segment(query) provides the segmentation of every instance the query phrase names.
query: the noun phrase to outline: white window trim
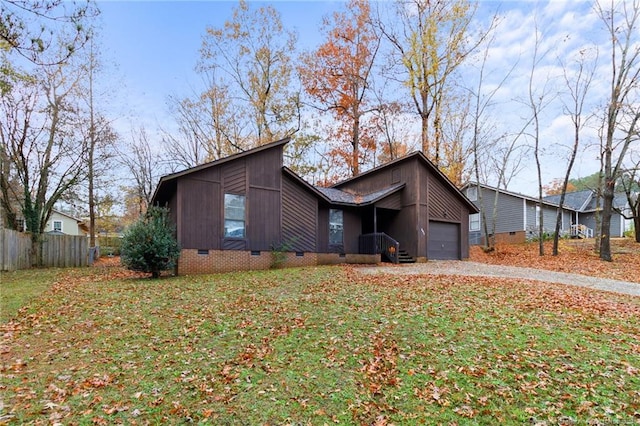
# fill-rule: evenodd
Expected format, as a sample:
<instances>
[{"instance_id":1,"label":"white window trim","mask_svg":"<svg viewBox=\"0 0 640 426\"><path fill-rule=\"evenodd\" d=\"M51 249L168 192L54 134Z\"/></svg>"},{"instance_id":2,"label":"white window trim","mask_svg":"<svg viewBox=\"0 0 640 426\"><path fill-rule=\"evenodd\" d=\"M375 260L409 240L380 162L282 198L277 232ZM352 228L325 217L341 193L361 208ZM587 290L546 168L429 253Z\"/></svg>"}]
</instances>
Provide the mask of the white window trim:
<instances>
[{"instance_id":1,"label":"white window trim","mask_svg":"<svg viewBox=\"0 0 640 426\"><path fill-rule=\"evenodd\" d=\"M52 223L52 231L56 232L63 232L63 221L61 220L53 220ZM60 224L60 228L58 231L56 228L56 223L58 223Z\"/></svg>"},{"instance_id":2,"label":"white window trim","mask_svg":"<svg viewBox=\"0 0 640 426\"><path fill-rule=\"evenodd\" d=\"M467 194L466 194L468 199L473 202L478 200L478 187L476 186L469 186L467 189Z\"/></svg>"},{"instance_id":3,"label":"white window trim","mask_svg":"<svg viewBox=\"0 0 640 426\"><path fill-rule=\"evenodd\" d=\"M331 217L331 212L333 211L340 212L341 214L341 224L340 222L342 238L340 242L332 242L331 239L331 221L329 224L329 245L332 246L340 246L344 245L344 211L341 209L330 209L329 218L330 221Z\"/></svg>"},{"instance_id":4,"label":"white window trim","mask_svg":"<svg viewBox=\"0 0 640 426\"><path fill-rule=\"evenodd\" d=\"M223 228L223 232L224 238L238 239L242 239L246 238L247 232L247 220L246 216L247 212L246 210L247 208L246 201L247 199L245 194L224 193L224 201ZM228 219L227 216L226 203L226 199L227 195L234 196L238 196L243 198L243 211L244 217L242 220L238 219ZM242 236L237 236L227 235L227 231L226 226L227 220L231 221L242 222Z\"/></svg>"},{"instance_id":5,"label":"white window trim","mask_svg":"<svg viewBox=\"0 0 640 426\"><path fill-rule=\"evenodd\" d=\"M480 231L481 229L481 215L480 213L477 213L469 215L469 231ZM477 221L472 221L471 218L473 217L477 217ZM477 222L477 227L472 227L472 223L473 224Z\"/></svg>"}]
</instances>

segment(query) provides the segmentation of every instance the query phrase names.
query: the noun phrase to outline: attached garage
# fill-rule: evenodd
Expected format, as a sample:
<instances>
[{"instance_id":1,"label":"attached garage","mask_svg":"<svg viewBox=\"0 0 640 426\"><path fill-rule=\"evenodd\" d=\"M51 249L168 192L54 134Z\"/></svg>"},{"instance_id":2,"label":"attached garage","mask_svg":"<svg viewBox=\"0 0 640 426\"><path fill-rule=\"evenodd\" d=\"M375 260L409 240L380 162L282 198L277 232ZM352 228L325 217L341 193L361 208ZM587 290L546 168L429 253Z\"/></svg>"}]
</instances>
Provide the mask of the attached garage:
<instances>
[{"instance_id":1,"label":"attached garage","mask_svg":"<svg viewBox=\"0 0 640 426\"><path fill-rule=\"evenodd\" d=\"M461 253L460 224L454 223L434 221L430 221L429 224L427 255L429 260L461 260Z\"/></svg>"}]
</instances>

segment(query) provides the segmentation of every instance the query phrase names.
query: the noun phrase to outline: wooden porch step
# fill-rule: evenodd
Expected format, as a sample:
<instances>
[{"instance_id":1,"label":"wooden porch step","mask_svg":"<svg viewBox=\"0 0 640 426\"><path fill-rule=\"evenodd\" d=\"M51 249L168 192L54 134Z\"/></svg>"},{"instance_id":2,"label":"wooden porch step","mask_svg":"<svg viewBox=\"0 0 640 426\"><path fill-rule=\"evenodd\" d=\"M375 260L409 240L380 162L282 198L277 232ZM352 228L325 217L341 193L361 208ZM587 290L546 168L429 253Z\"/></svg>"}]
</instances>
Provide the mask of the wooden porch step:
<instances>
[{"instance_id":1,"label":"wooden porch step","mask_svg":"<svg viewBox=\"0 0 640 426\"><path fill-rule=\"evenodd\" d=\"M398 259L399 263L414 263L416 262L415 258L414 258L408 254L409 253L403 250L398 251Z\"/></svg>"}]
</instances>

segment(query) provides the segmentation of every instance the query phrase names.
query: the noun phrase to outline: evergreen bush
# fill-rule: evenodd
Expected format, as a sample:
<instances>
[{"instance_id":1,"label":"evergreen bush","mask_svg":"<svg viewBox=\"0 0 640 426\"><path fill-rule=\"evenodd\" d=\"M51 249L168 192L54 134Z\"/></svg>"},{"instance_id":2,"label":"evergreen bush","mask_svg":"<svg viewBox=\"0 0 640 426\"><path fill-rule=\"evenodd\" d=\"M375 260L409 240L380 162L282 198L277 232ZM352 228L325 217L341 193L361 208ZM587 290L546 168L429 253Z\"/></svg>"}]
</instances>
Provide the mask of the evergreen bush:
<instances>
[{"instance_id":1,"label":"evergreen bush","mask_svg":"<svg viewBox=\"0 0 640 426\"><path fill-rule=\"evenodd\" d=\"M180 253L180 249L175 237L175 230L169 219L169 209L153 206L148 209L147 213L143 216L126 231L121 241L121 261L128 269L152 274L152 278L158 278L162 270L169 270L174 268Z\"/></svg>"}]
</instances>

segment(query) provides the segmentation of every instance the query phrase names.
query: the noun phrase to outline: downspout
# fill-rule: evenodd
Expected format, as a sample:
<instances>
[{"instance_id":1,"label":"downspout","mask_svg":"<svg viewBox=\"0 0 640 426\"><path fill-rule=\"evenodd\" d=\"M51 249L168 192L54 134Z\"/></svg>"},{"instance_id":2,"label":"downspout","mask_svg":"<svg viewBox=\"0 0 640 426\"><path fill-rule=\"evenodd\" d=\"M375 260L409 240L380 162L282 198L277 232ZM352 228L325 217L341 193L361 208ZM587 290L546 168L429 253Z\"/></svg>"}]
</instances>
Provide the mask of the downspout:
<instances>
[{"instance_id":1,"label":"downspout","mask_svg":"<svg viewBox=\"0 0 640 426\"><path fill-rule=\"evenodd\" d=\"M374 234L377 234L377 207L374 205L373 211L374 215L374 219L373 217L374 223L374 231L373 229Z\"/></svg>"}]
</instances>

